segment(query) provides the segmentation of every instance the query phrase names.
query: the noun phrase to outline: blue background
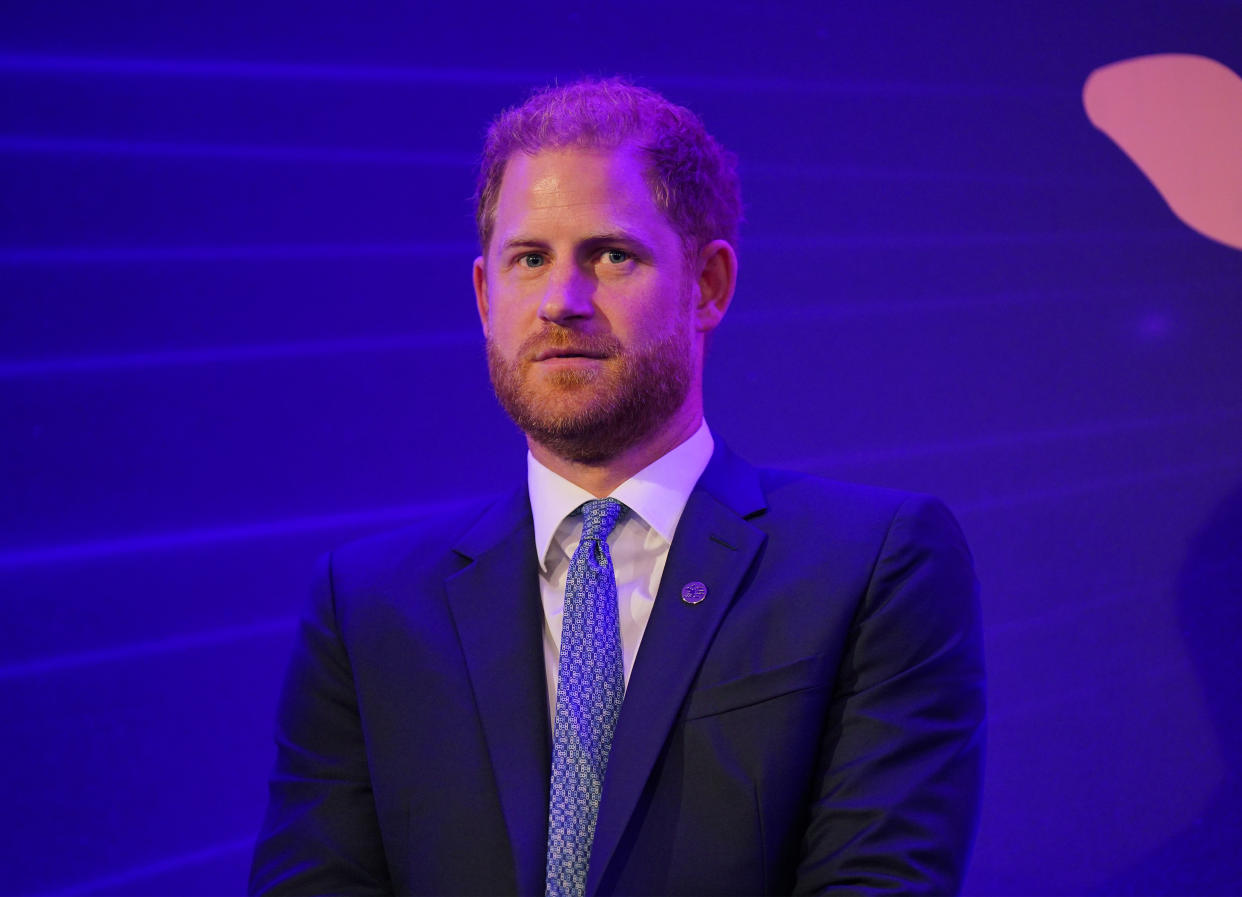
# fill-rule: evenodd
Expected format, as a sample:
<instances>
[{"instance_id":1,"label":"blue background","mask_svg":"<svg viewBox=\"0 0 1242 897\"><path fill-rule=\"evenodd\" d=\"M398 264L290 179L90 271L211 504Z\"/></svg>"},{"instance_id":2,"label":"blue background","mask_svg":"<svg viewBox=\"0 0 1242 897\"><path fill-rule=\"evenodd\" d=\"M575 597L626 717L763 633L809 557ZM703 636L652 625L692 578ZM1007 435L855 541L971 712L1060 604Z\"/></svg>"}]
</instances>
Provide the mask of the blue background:
<instances>
[{"instance_id":1,"label":"blue background","mask_svg":"<svg viewBox=\"0 0 1242 897\"><path fill-rule=\"evenodd\" d=\"M1242 889L1242 561L1242 255L1185 229L1135 167L1082 114L1080 86L1095 66L1151 52L1200 52L1242 72L1242 4L1234 2L958 3L365 4L6 4L0 34L2 217L0 240L0 770L0 885L5 893L240 893L265 798L275 697L315 556L347 538L397 524L417 511L506 488L523 469L523 443L490 397L471 289L473 160L489 117L539 84L584 74L627 73L694 109L741 158L746 210L739 295L708 359L707 415L716 433L753 462L941 494L958 513L973 545L984 590L992 718L983 818L967 888L972 894L1227 893Z\"/></svg>"}]
</instances>

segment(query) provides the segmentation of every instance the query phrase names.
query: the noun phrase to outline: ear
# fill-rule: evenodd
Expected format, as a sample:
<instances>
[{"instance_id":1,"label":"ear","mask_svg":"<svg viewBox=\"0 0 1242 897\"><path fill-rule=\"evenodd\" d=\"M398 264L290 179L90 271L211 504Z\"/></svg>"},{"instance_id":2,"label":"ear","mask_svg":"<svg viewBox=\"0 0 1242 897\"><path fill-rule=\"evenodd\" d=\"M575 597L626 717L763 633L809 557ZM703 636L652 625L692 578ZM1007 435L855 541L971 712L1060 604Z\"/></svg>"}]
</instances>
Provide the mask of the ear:
<instances>
[{"instance_id":1,"label":"ear","mask_svg":"<svg viewBox=\"0 0 1242 897\"><path fill-rule=\"evenodd\" d=\"M696 305L693 311L696 329L701 332L711 332L721 323L733 296L737 280L738 260L733 248L727 241L718 239L706 244L699 253L697 267L698 271Z\"/></svg>"},{"instance_id":2,"label":"ear","mask_svg":"<svg viewBox=\"0 0 1242 897\"><path fill-rule=\"evenodd\" d=\"M477 308L485 338L489 335L489 311L486 276L483 257L479 256L473 262L473 284L476 297Z\"/></svg>"}]
</instances>

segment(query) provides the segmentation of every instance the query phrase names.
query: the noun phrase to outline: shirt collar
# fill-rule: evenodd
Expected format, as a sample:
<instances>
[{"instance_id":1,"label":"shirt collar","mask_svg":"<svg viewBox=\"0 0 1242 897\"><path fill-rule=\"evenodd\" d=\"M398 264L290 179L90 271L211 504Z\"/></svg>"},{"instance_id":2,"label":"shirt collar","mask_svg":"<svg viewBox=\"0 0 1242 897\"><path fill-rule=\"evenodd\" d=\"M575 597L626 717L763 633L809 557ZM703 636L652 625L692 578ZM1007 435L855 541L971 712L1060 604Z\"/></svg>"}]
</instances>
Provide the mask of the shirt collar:
<instances>
[{"instance_id":1,"label":"shirt collar","mask_svg":"<svg viewBox=\"0 0 1242 897\"><path fill-rule=\"evenodd\" d=\"M616 488L611 496L621 501L670 544L691 492L709 462L714 449L714 440L704 420L693 435ZM551 543L561 522L583 503L595 499L593 495L545 467L528 452L528 485L534 526L537 555L541 569L546 572L546 560Z\"/></svg>"}]
</instances>

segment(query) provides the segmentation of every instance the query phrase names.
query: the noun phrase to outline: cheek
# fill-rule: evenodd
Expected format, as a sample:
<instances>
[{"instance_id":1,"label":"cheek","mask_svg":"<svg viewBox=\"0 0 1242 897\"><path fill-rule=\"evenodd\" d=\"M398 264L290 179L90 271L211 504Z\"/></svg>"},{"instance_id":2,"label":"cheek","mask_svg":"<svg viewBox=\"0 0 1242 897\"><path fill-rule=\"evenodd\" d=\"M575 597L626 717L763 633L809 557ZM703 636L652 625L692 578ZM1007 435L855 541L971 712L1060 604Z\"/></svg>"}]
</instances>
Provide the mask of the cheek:
<instances>
[{"instance_id":1,"label":"cheek","mask_svg":"<svg viewBox=\"0 0 1242 897\"><path fill-rule=\"evenodd\" d=\"M536 316L528 311L521 303L513 301L513 296L508 296L498 302L492 303L489 309L488 339L507 357L513 357L523 343L538 329Z\"/></svg>"},{"instance_id":2,"label":"cheek","mask_svg":"<svg viewBox=\"0 0 1242 897\"><path fill-rule=\"evenodd\" d=\"M510 318L502 310L495 310L491 317L489 337L495 344L509 351L520 339Z\"/></svg>"},{"instance_id":3,"label":"cheek","mask_svg":"<svg viewBox=\"0 0 1242 897\"><path fill-rule=\"evenodd\" d=\"M691 300L681 283L668 285L661 293L659 301L650 307L647 323L650 332L666 336L676 333L693 331L694 325Z\"/></svg>"},{"instance_id":4,"label":"cheek","mask_svg":"<svg viewBox=\"0 0 1242 897\"><path fill-rule=\"evenodd\" d=\"M490 281L488 286L489 304L489 321L493 336L497 336L504 331L512 328L516 312L520 306L512 290L494 281Z\"/></svg>"},{"instance_id":5,"label":"cheek","mask_svg":"<svg viewBox=\"0 0 1242 897\"><path fill-rule=\"evenodd\" d=\"M611 298L607 306L610 320L614 330L624 330L632 336L660 337L691 326L690 300L681 283L658 282L646 285L640 290L633 290Z\"/></svg>"}]
</instances>

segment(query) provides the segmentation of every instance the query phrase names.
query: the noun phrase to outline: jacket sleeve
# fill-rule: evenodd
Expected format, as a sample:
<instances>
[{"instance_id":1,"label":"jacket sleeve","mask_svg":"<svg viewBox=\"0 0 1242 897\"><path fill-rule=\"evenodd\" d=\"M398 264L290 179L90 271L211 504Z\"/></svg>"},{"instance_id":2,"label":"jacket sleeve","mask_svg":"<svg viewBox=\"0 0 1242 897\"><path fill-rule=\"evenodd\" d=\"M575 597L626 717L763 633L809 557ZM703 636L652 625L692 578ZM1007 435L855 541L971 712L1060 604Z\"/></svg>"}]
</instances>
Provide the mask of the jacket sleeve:
<instances>
[{"instance_id":1,"label":"jacket sleeve","mask_svg":"<svg viewBox=\"0 0 1242 897\"><path fill-rule=\"evenodd\" d=\"M338 630L330 555L319 563L310 607L300 623L278 706L276 730L276 758L269 785L269 802L255 850L249 885L250 894L391 894L392 889L377 820L351 664Z\"/></svg>"},{"instance_id":2,"label":"jacket sleeve","mask_svg":"<svg viewBox=\"0 0 1242 897\"><path fill-rule=\"evenodd\" d=\"M952 894L960 891L977 822L982 776L985 707L983 658L978 591L971 556L956 521L942 504L926 496L911 496L896 510L851 628L831 700L795 886L795 893L856 893Z\"/></svg>"}]
</instances>

